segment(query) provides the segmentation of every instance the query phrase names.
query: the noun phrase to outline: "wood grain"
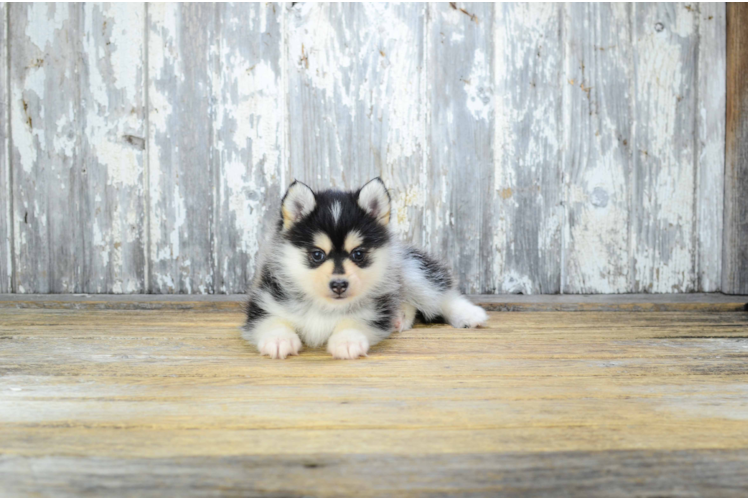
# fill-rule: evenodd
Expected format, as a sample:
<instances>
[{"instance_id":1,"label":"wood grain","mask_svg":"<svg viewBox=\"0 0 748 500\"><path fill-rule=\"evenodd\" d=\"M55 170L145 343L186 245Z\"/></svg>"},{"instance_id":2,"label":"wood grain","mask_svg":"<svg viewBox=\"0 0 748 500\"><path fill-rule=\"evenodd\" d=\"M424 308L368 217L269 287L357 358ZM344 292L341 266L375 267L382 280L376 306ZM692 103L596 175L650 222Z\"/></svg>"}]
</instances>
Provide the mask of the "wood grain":
<instances>
[{"instance_id":1,"label":"wood grain","mask_svg":"<svg viewBox=\"0 0 748 500\"><path fill-rule=\"evenodd\" d=\"M287 361L262 358L240 338L241 313L196 311L91 311L2 309L0 339L0 493L62 495L244 494L462 496L472 494L528 494L552 491L688 495L745 491L745 475L734 473L746 466L745 352L748 322L746 312L571 312L491 313L488 328L467 331L436 324L397 334L373 348L368 358L352 362L333 361L322 349L309 350Z\"/></svg>"},{"instance_id":2,"label":"wood grain","mask_svg":"<svg viewBox=\"0 0 748 500\"><path fill-rule=\"evenodd\" d=\"M144 293L145 289L145 257L146 205L144 172L146 131L145 116L145 4L88 4L82 4L82 54L79 96L81 101L80 112L83 130L81 136L81 158L77 175L81 178L80 208L84 251L80 289L92 293Z\"/></svg>"},{"instance_id":3,"label":"wood grain","mask_svg":"<svg viewBox=\"0 0 748 500\"><path fill-rule=\"evenodd\" d=\"M468 293L496 291L495 269L492 263L495 252L493 237L495 203L493 185L494 64L493 42L494 4L460 3L431 4L428 28L429 46L428 58L431 119L429 131L431 163L428 179L431 202L427 208L432 223L426 229L431 235L430 250L439 258L451 264L462 290Z\"/></svg>"},{"instance_id":4,"label":"wood grain","mask_svg":"<svg viewBox=\"0 0 748 500\"><path fill-rule=\"evenodd\" d=\"M211 82L217 60L215 4L154 4L148 6L148 66L149 126L148 149L150 227L149 232L150 260L149 293L213 293L215 266L213 252L215 232L216 174L211 148L215 110Z\"/></svg>"},{"instance_id":5,"label":"wood grain","mask_svg":"<svg viewBox=\"0 0 748 500\"><path fill-rule=\"evenodd\" d=\"M144 137L143 5L133 4L124 6L43 4L19 5L10 6L11 28L11 110L15 268L17 292L65 292L130 293L143 291L144 244L144 199L142 182Z\"/></svg>"},{"instance_id":6,"label":"wood grain","mask_svg":"<svg viewBox=\"0 0 748 500\"><path fill-rule=\"evenodd\" d=\"M247 290L254 271L255 259L266 234L274 228L282 194L286 187L282 161L285 116L283 108L285 90L282 76L283 48L281 26L284 6L278 4L216 4L215 41L211 51L217 52L217 63L205 69L210 74L212 97L215 109L213 117L211 154L212 166L216 176L216 208L213 232L214 247L207 250L214 260L214 293L237 293Z\"/></svg>"},{"instance_id":7,"label":"wood grain","mask_svg":"<svg viewBox=\"0 0 748 500\"><path fill-rule=\"evenodd\" d=\"M344 458L327 454L283 456L190 457L181 459L177 468L170 459L142 460L135 464L124 459L66 457L44 458L15 457L0 461L0 476L6 496L70 496L87 494L93 490L100 496L227 496L248 497L275 496L353 497L366 495L376 497L461 496L500 497L623 497L627 496L648 497L740 497L748 487L743 473L748 461L745 450L689 450L664 452L642 451L612 451L561 452L536 454L508 453L411 456L353 455ZM98 477L107 477L91 488L91 471L95 469ZM30 470L36 471L36 481L30 485L25 474Z\"/></svg>"},{"instance_id":8,"label":"wood grain","mask_svg":"<svg viewBox=\"0 0 748 500\"><path fill-rule=\"evenodd\" d=\"M10 105L8 91L9 84L8 73L8 3L3 3L0 7L0 53L0 199L0 260L0 293L8 293L12 291L12 276L13 272L12 251L13 236L12 231L12 205L10 159L9 120Z\"/></svg>"},{"instance_id":9,"label":"wood grain","mask_svg":"<svg viewBox=\"0 0 748 500\"><path fill-rule=\"evenodd\" d=\"M748 7L738 3L729 3L727 10L727 35L726 118L724 216L724 233L722 288L726 293L746 293L748 289L748 202L748 119L748 86L745 76L748 66L746 62L748 50L748 34L745 27L748 22Z\"/></svg>"},{"instance_id":10,"label":"wood grain","mask_svg":"<svg viewBox=\"0 0 748 500\"><path fill-rule=\"evenodd\" d=\"M494 191L499 197L494 233L494 265L498 281L495 291L506 293L556 293L560 292L563 215L561 180L561 122L562 118L561 89L564 59L561 6L556 4L502 4L496 14L494 31L495 85Z\"/></svg>"},{"instance_id":11,"label":"wood grain","mask_svg":"<svg viewBox=\"0 0 748 500\"><path fill-rule=\"evenodd\" d=\"M469 299L489 311L624 311L631 312L654 311L732 312L748 310L748 296L692 293L688 294L649 294L543 295L469 295ZM186 310L243 312L247 301L246 295L162 295L144 294L117 295L23 294L0 294L0 309L59 309L92 310Z\"/></svg>"},{"instance_id":12,"label":"wood grain","mask_svg":"<svg viewBox=\"0 0 748 500\"><path fill-rule=\"evenodd\" d=\"M637 122L633 140L634 152L633 185L631 207L631 230L633 291L666 293L694 291L696 287L694 233L695 202L694 197L696 183L694 167L698 158L694 141L697 99L698 14L692 6L681 4L634 4L632 8L634 84L636 96L634 106Z\"/></svg>"},{"instance_id":13,"label":"wood grain","mask_svg":"<svg viewBox=\"0 0 748 500\"><path fill-rule=\"evenodd\" d=\"M10 24L10 106L12 143L14 248L16 293L79 292L83 290L84 261L85 249L81 214L83 179L81 169L83 154L81 147L82 120L79 96L80 57L69 55L82 53L81 7L74 4L9 4Z\"/></svg>"},{"instance_id":14,"label":"wood grain","mask_svg":"<svg viewBox=\"0 0 748 500\"><path fill-rule=\"evenodd\" d=\"M564 18L565 47L564 118L563 161L565 198L564 253L562 291L576 293L626 292L631 290L629 263L632 257L629 242L632 158L632 126L635 121L630 108L632 76L631 65L631 6L626 4L591 4L576 3L567 5L567 14Z\"/></svg>"},{"instance_id":15,"label":"wood grain","mask_svg":"<svg viewBox=\"0 0 748 500\"><path fill-rule=\"evenodd\" d=\"M725 3L700 3L698 7L699 45L698 60L697 147L696 175L697 189L695 196L696 212L694 237L697 254L696 268L697 290L707 292L720 290L722 277L723 223L725 192L725 139L726 17Z\"/></svg>"}]
</instances>

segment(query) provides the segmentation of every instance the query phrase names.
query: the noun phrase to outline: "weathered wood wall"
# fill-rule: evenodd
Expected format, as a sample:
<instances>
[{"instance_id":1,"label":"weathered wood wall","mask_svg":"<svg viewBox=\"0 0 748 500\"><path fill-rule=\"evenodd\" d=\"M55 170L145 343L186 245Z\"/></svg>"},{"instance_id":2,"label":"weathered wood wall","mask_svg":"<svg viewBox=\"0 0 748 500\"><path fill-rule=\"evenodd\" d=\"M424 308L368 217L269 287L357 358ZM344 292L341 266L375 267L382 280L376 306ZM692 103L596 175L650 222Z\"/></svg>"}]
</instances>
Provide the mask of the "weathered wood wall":
<instances>
[{"instance_id":1,"label":"weathered wood wall","mask_svg":"<svg viewBox=\"0 0 748 500\"><path fill-rule=\"evenodd\" d=\"M393 192L395 232L450 262L467 293L598 293L719 291L722 274L725 106L725 4L262 4L0 4L0 104L0 292L177 293L236 293L246 289L265 227L273 223L284 187L295 177L317 187L352 187L381 174Z\"/></svg>"},{"instance_id":2,"label":"weathered wood wall","mask_svg":"<svg viewBox=\"0 0 748 500\"><path fill-rule=\"evenodd\" d=\"M722 289L727 293L738 294L748 294L748 80L746 76L748 72L748 5L737 3L730 3L728 7L727 50L726 156L725 175L725 229L724 233Z\"/></svg>"},{"instance_id":3,"label":"weathered wood wall","mask_svg":"<svg viewBox=\"0 0 748 500\"><path fill-rule=\"evenodd\" d=\"M7 3L1 3L0 8L0 199L0 293L7 293L12 291L12 225L11 221L12 205L10 182L9 148L10 144L9 137L8 62L8 35L7 31L8 23L7 15L8 7Z\"/></svg>"}]
</instances>

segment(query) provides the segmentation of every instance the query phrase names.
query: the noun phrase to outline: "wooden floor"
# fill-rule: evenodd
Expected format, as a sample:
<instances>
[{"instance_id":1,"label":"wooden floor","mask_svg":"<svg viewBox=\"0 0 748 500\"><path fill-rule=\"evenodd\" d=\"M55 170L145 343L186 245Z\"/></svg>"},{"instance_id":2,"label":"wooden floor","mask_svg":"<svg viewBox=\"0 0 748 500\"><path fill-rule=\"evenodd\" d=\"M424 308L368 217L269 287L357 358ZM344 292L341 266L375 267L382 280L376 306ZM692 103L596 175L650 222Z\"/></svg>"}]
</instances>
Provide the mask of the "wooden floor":
<instances>
[{"instance_id":1,"label":"wooden floor","mask_svg":"<svg viewBox=\"0 0 748 500\"><path fill-rule=\"evenodd\" d=\"M671 495L748 496L748 312L492 312L488 329L458 330L443 326L420 327L397 335L373 348L368 359L336 362L320 349L284 361L262 358L239 337L242 314L233 310L95 310L0 308L0 495L7 496L274 496L278 495L409 496L581 495L588 496Z\"/></svg>"}]
</instances>

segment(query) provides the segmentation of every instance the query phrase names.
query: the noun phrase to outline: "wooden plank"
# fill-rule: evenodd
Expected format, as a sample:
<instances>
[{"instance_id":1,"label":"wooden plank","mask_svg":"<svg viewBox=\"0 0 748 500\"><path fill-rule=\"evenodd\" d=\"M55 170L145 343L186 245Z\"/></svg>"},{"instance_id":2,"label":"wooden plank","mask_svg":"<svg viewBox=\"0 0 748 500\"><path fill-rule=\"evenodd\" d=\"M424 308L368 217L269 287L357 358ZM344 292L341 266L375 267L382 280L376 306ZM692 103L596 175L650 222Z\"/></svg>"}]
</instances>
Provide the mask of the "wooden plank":
<instances>
[{"instance_id":1,"label":"wooden plank","mask_svg":"<svg viewBox=\"0 0 748 500\"><path fill-rule=\"evenodd\" d=\"M287 15L288 59L287 63L289 126L289 180L298 179L319 190L332 187L351 188L380 173L373 161L374 152L369 143L370 116L357 92L366 74L359 76L354 68L358 61L359 30L367 31L372 21L358 22L357 14L365 19L364 7L354 5L297 3ZM365 47L364 55L375 51L378 46ZM365 148L356 142L358 138L366 138Z\"/></svg>"},{"instance_id":2,"label":"wooden plank","mask_svg":"<svg viewBox=\"0 0 748 500\"><path fill-rule=\"evenodd\" d=\"M431 104L428 99L428 76L426 66L426 25L430 7L427 3L417 4L390 4L384 9L380 6L368 6L367 18L375 21L376 31L372 33L371 41L380 46L381 53L375 50L368 55L367 74L374 76L368 96L372 126L380 145L375 149L374 164L378 167L392 197L392 212L390 225L395 234L410 244L423 248L432 246L435 238L428 230L425 221L430 215L426 208L430 195L426 187L430 169L427 129Z\"/></svg>"},{"instance_id":3,"label":"wooden plank","mask_svg":"<svg viewBox=\"0 0 748 500\"><path fill-rule=\"evenodd\" d=\"M131 328L121 319L133 314L141 321L161 325L179 324L181 326L189 326L199 332L203 323L194 324L196 318L206 321L215 321L220 326L235 325L237 320L241 324L241 317L235 313L227 314L221 311L183 311L181 321L176 320L178 311L166 312L162 318L159 312L145 309L140 313L132 313L126 310L97 311L91 310L72 311L68 310L32 311L25 311L21 308L4 308L4 325L8 327L17 327L25 321L33 325L30 318L55 318L55 323L47 325L51 327L55 325L73 327L79 323L91 322L110 327L115 326L126 330ZM532 324L525 325L525 330L538 327L542 323L544 329L549 324L574 324L581 319L590 324L607 326L625 317L626 311L613 312L609 315L600 314L589 315L587 311L581 312L569 312L565 315L560 315L556 312L541 313ZM700 311L696 310L678 320L671 327L676 329L696 318L700 321L706 317L711 322L722 321L733 322L742 317L739 313L731 314L707 314L711 311ZM651 312L641 315L632 315L627 324L658 320L669 318L677 318L677 311L655 313ZM528 316L524 313L502 315L498 316L506 322L507 331L511 333L514 326L524 320ZM442 324L433 324L428 326L430 336L450 329ZM623 338L627 334L620 332L609 332L605 338ZM477 335L482 332L492 336L497 330L480 330L470 331L470 335ZM173 302L189 302L193 300L185 296L175 296ZM725 304L736 296L724 296ZM607 302L616 303L615 296L611 296ZM566 303L554 300L546 303ZM413 331L428 327L422 325ZM143 297L143 302L148 302L147 297ZM228 332L229 336L236 332ZM723 303L715 300L714 303Z\"/></svg>"},{"instance_id":4,"label":"wooden plank","mask_svg":"<svg viewBox=\"0 0 748 500\"><path fill-rule=\"evenodd\" d=\"M476 453L447 456L437 454L421 456L357 455L340 458L328 454L181 458L178 463L171 459L132 460L59 456L53 458L11 457L0 460L0 492L5 496L138 496L220 496L253 497L271 496L356 497L472 496L561 497L680 497L684 496L723 497L741 496L748 486L744 472L748 462L745 450L687 451L660 452L627 450L547 453ZM34 482L28 480L29 470L36 472Z\"/></svg>"},{"instance_id":5,"label":"wooden plank","mask_svg":"<svg viewBox=\"0 0 748 500\"><path fill-rule=\"evenodd\" d=\"M48 308L99 309L154 309L167 308L187 309L203 307L222 308L221 304L230 304L238 310L246 304L247 296L242 294L229 295L219 294L189 295L183 294L175 295L137 294L120 295L112 294L91 295L85 294L57 294L53 295L43 294L0 294L0 308L10 307L15 308L33 307Z\"/></svg>"},{"instance_id":6,"label":"wooden plank","mask_svg":"<svg viewBox=\"0 0 748 500\"><path fill-rule=\"evenodd\" d=\"M10 147L9 118L10 105L8 93L9 84L8 71L8 4L4 2L0 7L0 60L0 196L1 200L0 205L0 293L8 293L12 291L12 276L13 272L12 251L12 199L10 163Z\"/></svg>"},{"instance_id":7,"label":"wooden plank","mask_svg":"<svg viewBox=\"0 0 748 500\"><path fill-rule=\"evenodd\" d=\"M80 168L82 158L81 137L82 120L78 98L80 87L80 59L69 55L81 53L81 7L74 4L40 4L9 4L10 25L10 78L13 203L16 293L83 292L82 282L85 250L81 216L81 197L83 177Z\"/></svg>"},{"instance_id":8,"label":"wooden plank","mask_svg":"<svg viewBox=\"0 0 748 500\"><path fill-rule=\"evenodd\" d=\"M211 73L212 98L215 105L212 128L213 143L211 156L217 181L215 193L217 200L216 223L214 229L215 293L241 293L247 290L255 267L255 258L266 234L275 228L281 194L285 188L282 155L285 113L283 109L284 95L281 19L284 7L274 4L221 4L216 6L216 46L211 49L217 52L218 65L205 69Z\"/></svg>"},{"instance_id":9,"label":"wooden plank","mask_svg":"<svg viewBox=\"0 0 748 500\"><path fill-rule=\"evenodd\" d=\"M671 294L571 295L471 295L471 300L488 310L497 311L691 311L713 312L744 311L748 302L748 296L725 295L717 293L693 293L689 294ZM143 295L133 294L125 296L109 295L74 295L60 294L53 296L41 294L0 294L0 309L66 309L89 310L157 310L161 309L218 311L223 310L243 311L246 303L246 295Z\"/></svg>"},{"instance_id":10,"label":"wooden plank","mask_svg":"<svg viewBox=\"0 0 748 500\"><path fill-rule=\"evenodd\" d=\"M239 336L240 313L183 311L73 311L5 310L0 328L0 494L6 495L99 495L214 494L459 496L508 494L651 495L738 494L744 490L748 443L745 433L745 349L748 321L745 313L491 313L487 328L460 331L447 326L421 327L394 335L357 362L335 362L320 348L282 362L262 358Z\"/></svg>"},{"instance_id":11,"label":"wooden plank","mask_svg":"<svg viewBox=\"0 0 748 500\"><path fill-rule=\"evenodd\" d=\"M102 4L86 3L81 6L82 16L80 38L82 53L80 96L80 129L75 132L81 135L80 159L81 193L80 203L84 256L79 288L88 293L143 293L145 289L145 253L146 205L144 191L145 144L146 136L145 111L145 4Z\"/></svg>"},{"instance_id":12,"label":"wooden plank","mask_svg":"<svg viewBox=\"0 0 748 500\"><path fill-rule=\"evenodd\" d=\"M727 56L726 99L725 186L722 290L726 293L748 293L748 202L748 123L748 86L745 75L748 70L748 29L748 6L738 3L729 3L727 7L727 33L726 52Z\"/></svg>"},{"instance_id":13,"label":"wooden plank","mask_svg":"<svg viewBox=\"0 0 748 500\"><path fill-rule=\"evenodd\" d=\"M428 248L434 255L450 264L463 291L469 293L491 293L497 290L494 262L495 249L493 240L495 204L493 187L493 174L494 96L493 92L494 60L493 32L494 12L493 4L460 3L431 4L427 35L429 39L428 65L429 71L429 98L431 107L430 146L431 165L427 179L430 198L425 208L431 215L427 230L431 235L431 243Z\"/></svg>"},{"instance_id":14,"label":"wooden plank","mask_svg":"<svg viewBox=\"0 0 748 500\"><path fill-rule=\"evenodd\" d=\"M506 295L472 295L471 300L487 310L496 311L627 311L631 312L652 311L684 311L723 312L748 310L748 296L728 296L717 293L692 293L688 294L630 294L612 295L602 294L581 296L577 295L536 295L532 296Z\"/></svg>"},{"instance_id":15,"label":"wooden plank","mask_svg":"<svg viewBox=\"0 0 748 500\"><path fill-rule=\"evenodd\" d=\"M560 148L562 104L560 98L564 59L563 52L561 6L548 4L502 4L496 14L494 26L495 84L494 192L499 195L494 232L496 290L505 293L556 293L560 292L563 213L563 196Z\"/></svg>"},{"instance_id":16,"label":"wooden plank","mask_svg":"<svg viewBox=\"0 0 748 500\"><path fill-rule=\"evenodd\" d=\"M75 292L130 293L143 291L144 248L143 244L144 210L142 182L144 137L143 104L144 87L143 6L136 4L124 6L35 4L10 6L11 28L11 113L12 117L14 240L18 292Z\"/></svg>"},{"instance_id":17,"label":"wooden plank","mask_svg":"<svg viewBox=\"0 0 748 500\"><path fill-rule=\"evenodd\" d=\"M630 63L631 57L630 4L610 4L575 3L568 5L564 19L566 60L564 90L564 136L563 159L565 198L564 280L561 286L564 293L624 293L630 291L629 269L630 255L628 226L630 212L632 119L630 110L632 77Z\"/></svg>"},{"instance_id":18,"label":"wooden plank","mask_svg":"<svg viewBox=\"0 0 748 500\"><path fill-rule=\"evenodd\" d=\"M213 129L215 107L212 80L218 63L216 37L216 6L211 4L153 4L148 6L148 116L149 124L148 143L150 276L148 291L152 293L211 293L215 291L214 230L216 203L216 160L212 157Z\"/></svg>"},{"instance_id":19,"label":"wooden plank","mask_svg":"<svg viewBox=\"0 0 748 500\"><path fill-rule=\"evenodd\" d=\"M424 207L429 194L425 185L428 174L426 163L426 115L424 55L424 27L428 6L424 4L324 4L298 3L288 11L288 106L289 162L286 180L299 179L316 188L356 188L375 176L381 176L390 190L393 201L392 224L396 233L418 245L429 245L431 234L423 229Z\"/></svg>"},{"instance_id":20,"label":"wooden plank","mask_svg":"<svg viewBox=\"0 0 748 500\"><path fill-rule=\"evenodd\" d=\"M634 46L634 113L637 125L633 136L634 157L631 221L632 268L633 292L678 293L694 291L696 287L695 263L697 251L694 247L694 195L696 191L695 167L698 157L695 148L698 70L698 12L689 4L633 4L632 23Z\"/></svg>"},{"instance_id":21,"label":"wooden plank","mask_svg":"<svg viewBox=\"0 0 748 500\"><path fill-rule=\"evenodd\" d=\"M697 125L698 129L697 144L696 201L696 230L694 235L697 252L696 275L698 291L709 292L721 290L722 267L723 221L725 194L724 188L725 170L725 93L726 61L726 8L724 3L698 3L699 48L698 55Z\"/></svg>"},{"instance_id":22,"label":"wooden plank","mask_svg":"<svg viewBox=\"0 0 748 500\"><path fill-rule=\"evenodd\" d=\"M565 425L580 420L572 406L595 406L611 427L640 417L620 413L620 400L627 395L633 399L677 406L691 391L694 405L707 398L702 392L713 389L712 398L724 399L741 392L739 387L719 387L719 376L746 375L743 363L746 323L736 319L738 312L716 321L689 313L641 313L620 332L600 337L599 330L627 313L606 313L595 329L590 322L596 313L542 313L544 317L523 329L517 317L534 313L513 313L507 325L484 332L463 332L459 348L447 353L443 348L456 337L438 326L394 336L392 341L372 349L376 364L360 366L353 373L344 365L326 366L312 376L301 362L285 369L281 383L277 367L240 361L255 352L235 337L237 314L224 314L213 327L197 326L194 320L211 313L149 312L151 316L166 313L172 322L149 317L138 330L113 322L126 316L120 312L104 321L82 317L79 328L58 311L14 311L10 324L1 327L5 342L0 362L13 365L14 374L32 371L40 378L20 391L33 391L33 397L14 397L13 408L0 413L2 425L19 426L17 415L25 413L24 425L77 420L77 428L101 420L100 399L107 396L120 400L118 415L134 429L148 430L151 422L159 421L163 427L250 430L254 429L311 428L462 429L462 423L454 420L449 411L426 415L428 408L398 415L386 414L407 399L430 400L429 407L460 400L459 411L472 413L471 428L504 431L521 421L534 422L540 418L526 413L546 411L549 404L559 406L553 420ZM208 409L186 421L179 416L210 396L211 386L221 386L221 394L232 402L232 410ZM325 422L307 415L316 401L323 411L340 398L353 402L372 402L367 415L356 415L358 407L341 408ZM97 381L77 404L55 394L76 385L75 376ZM526 391L525 405L510 415L496 417L494 401L515 399L517 391ZM147 380L171 376L177 379L171 395L164 401L162 384L150 388ZM651 394L652 386L629 380L645 376L668 386L667 394ZM332 358L322 349L307 350L307 363L321 363ZM562 340L571 344L551 368L547 359ZM248 377L252 379L251 399L240 398L244 385L235 381ZM672 321L676 314L691 315L662 329L653 328L657 321ZM739 404L726 403L716 414L740 412ZM344 382L361 378L358 394L352 394ZM332 376L339 382L320 393L322 380ZM568 391L569 378L585 385L585 390ZM518 325L527 339L522 343L513 342ZM283 415L276 415L278 399L287 401ZM651 424L668 427L675 424L656 417ZM553 314L571 314L565 322L554 322ZM242 422L241 415L254 410L252 418ZM542 393L560 390L559 395L542 397ZM572 400L586 394L588 401L580 403ZM486 346L491 349L478 359L474 359ZM12 380L3 387L20 387ZM176 313L188 316L174 321ZM105 428L115 422L98 422ZM43 402L54 403L41 411Z\"/></svg>"}]
</instances>

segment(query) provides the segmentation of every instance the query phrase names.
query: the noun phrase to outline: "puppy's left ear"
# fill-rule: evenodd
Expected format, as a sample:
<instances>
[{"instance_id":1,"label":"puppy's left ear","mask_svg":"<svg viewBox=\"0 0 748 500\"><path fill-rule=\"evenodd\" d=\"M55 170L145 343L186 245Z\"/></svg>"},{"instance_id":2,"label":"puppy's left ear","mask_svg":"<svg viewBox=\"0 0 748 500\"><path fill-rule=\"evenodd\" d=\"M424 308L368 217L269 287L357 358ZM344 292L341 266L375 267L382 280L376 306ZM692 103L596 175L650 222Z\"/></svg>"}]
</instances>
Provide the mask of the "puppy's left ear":
<instances>
[{"instance_id":1,"label":"puppy's left ear","mask_svg":"<svg viewBox=\"0 0 748 500\"><path fill-rule=\"evenodd\" d=\"M358 191L358 203L361 208L375 218L383 225L387 225L390 218L390 208L391 200L389 194L385 185L381 178L377 177L366 184Z\"/></svg>"}]
</instances>

